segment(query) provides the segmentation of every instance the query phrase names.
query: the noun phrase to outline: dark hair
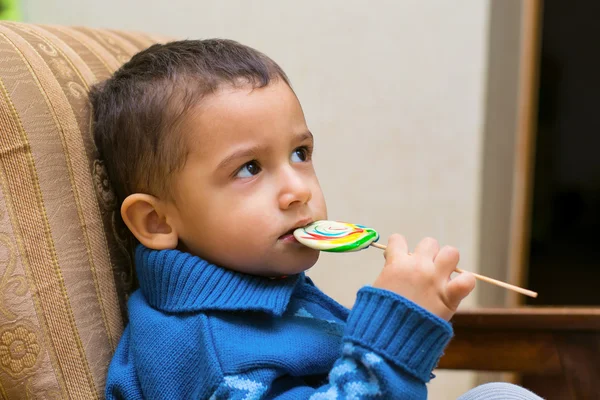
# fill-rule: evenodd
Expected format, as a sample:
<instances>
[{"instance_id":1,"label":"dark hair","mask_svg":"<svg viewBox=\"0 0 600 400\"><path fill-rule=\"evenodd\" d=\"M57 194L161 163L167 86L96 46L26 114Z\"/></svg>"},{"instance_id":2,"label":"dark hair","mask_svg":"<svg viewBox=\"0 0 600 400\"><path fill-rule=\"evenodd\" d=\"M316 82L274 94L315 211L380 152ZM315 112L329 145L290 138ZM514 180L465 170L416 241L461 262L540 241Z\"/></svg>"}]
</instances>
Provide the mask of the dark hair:
<instances>
[{"instance_id":1,"label":"dark hair","mask_svg":"<svg viewBox=\"0 0 600 400\"><path fill-rule=\"evenodd\" d=\"M159 196L168 196L170 175L184 166L187 156L187 140L178 129L187 111L203 98L225 85L240 87L249 85L256 89L266 86L274 79L282 79L289 85L288 77L275 62L260 52L231 40L211 39L207 40L186 40L154 45L136 54L110 78L91 89L90 98L93 110L93 125L94 139L119 203L132 193L141 192Z\"/></svg>"}]
</instances>

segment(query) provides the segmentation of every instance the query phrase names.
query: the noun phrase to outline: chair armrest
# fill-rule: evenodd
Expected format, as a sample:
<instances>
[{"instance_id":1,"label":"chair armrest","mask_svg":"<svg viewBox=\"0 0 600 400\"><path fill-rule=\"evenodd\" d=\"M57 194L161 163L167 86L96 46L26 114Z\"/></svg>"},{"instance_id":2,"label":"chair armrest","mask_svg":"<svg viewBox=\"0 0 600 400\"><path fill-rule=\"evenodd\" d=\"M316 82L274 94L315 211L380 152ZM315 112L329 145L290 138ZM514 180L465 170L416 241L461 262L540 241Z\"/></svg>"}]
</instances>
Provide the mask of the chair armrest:
<instances>
[{"instance_id":1,"label":"chair armrest","mask_svg":"<svg viewBox=\"0 0 600 400\"><path fill-rule=\"evenodd\" d=\"M538 374L554 374L561 371L561 363L559 353L559 339L593 336L600 337L600 308L589 308L524 307L518 308L476 309L458 312L451 321L456 333L440 363L439 368L449 369L524 372L534 372Z\"/></svg>"},{"instance_id":2,"label":"chair armrest","mask_svg":"<svg viewBox=\"0 0 600 400\"><path fill-rule=\"evenodd\" d=\"M452 321L455 331L455 335L440 362L439 368L487 371L499 371L519 373L523 378L523 384L543 397L552 398L592 399L600 393L600 308L577 308L535 307L537 308L486 309L463 311L456 314Z\"/></svg>"}]
</instances>

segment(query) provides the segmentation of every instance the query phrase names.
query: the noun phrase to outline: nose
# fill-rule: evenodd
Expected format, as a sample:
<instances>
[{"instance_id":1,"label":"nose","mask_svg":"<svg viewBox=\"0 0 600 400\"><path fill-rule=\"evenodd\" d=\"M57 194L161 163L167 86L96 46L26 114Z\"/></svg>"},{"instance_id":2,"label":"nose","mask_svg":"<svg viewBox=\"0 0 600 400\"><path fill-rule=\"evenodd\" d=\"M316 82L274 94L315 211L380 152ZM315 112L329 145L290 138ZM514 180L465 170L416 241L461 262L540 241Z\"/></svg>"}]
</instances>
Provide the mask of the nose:
<instances>
[{"instance_id":1,"label":"nose","mask_svg":"<svg viewBox=\"0 0 600 400\"><path fill-rule=\"evenodd\" d=\"M279 205L280 209L285 210L297 205L307 204L312 199L312 193L309 180L304 175L294 169L294 168L290 166L281 173L280 180Z\"/></svg>"}]
</instances>

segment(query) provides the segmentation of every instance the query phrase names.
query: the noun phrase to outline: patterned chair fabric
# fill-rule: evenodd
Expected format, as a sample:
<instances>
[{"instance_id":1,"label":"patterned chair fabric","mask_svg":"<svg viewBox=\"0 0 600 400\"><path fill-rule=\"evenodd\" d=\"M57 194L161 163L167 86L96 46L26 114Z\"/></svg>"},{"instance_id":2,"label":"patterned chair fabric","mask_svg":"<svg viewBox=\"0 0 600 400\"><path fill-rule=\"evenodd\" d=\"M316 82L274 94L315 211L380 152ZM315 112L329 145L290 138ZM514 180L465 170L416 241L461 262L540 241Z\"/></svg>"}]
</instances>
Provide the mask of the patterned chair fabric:
<instances>
[{"instance_id":1,"label":"patterned chair fabric","mask_svg":"<svg viewBox=\"0 0 600 400\"><path fill-rule=\"evenodd\" d=\"M90 112L86 94L91 85L106 78L136 52L166 38L111 30L1 22L0 27L0 399L41 398L102 399L107 366L124 327L126 294L132 289L133 276L129 238L119 221L116 202L108 186L102 165L96 159L97 154L91 134Z\"/></svg>"}]
</instances>

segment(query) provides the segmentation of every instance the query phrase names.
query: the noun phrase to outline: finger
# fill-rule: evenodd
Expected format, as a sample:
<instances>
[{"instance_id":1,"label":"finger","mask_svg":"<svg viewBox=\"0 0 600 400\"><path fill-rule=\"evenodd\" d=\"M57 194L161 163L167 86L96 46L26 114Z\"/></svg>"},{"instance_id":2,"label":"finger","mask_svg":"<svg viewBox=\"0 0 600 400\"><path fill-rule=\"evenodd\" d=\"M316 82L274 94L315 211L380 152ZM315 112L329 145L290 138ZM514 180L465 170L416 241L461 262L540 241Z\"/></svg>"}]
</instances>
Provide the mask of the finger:
<instances>
[{"instance_id":1,"label":"finger","mask_svg":"<svg viewBox=\"0 0 600 400\"><path fill-rule=\"evenodd\" d=\"M449 279L451 274L455 271L460 259L460 255L457 249L451 246L444 246L437 254L434 259L434 263L438 269L442 272L443 276L447 279Z\"/></svg>"},{"instance_id":2,"label":"finger","mask_svg":"<svg viewBox=\"0 0 600 400\"><path fill-rule=\"evenodd\" d=\"M419 242L415 249L415 254L418 254L432 260L435 258L439 251L439 244L437 240L429 237L426 237Z\"/></svg>"},{"instance_id":3,"label":"finger","mask_svg":"<svg viewBox=\"0 0 600 400\"><path fill-rule=\"evenodd\" d=\"M388 240L387 248L384 253L384 257L385 257L387 261L392 262L400 255L404 254L404 255L408 253L408 245L405 237L399 234L392 234Z\"/></svg>"},{"instance_id":4,"label":"finger","mask_svg":"<svg viewBox=\"0 0 600 400\"><path fill-rule=\"evenodd\" d=\"M468 272L464 272L449 281L446 287L447 306L452 310L456 310L461 301L468 295L472 292L475 286L476 282L475 276Z\"/></svg>"}]
</instances>

